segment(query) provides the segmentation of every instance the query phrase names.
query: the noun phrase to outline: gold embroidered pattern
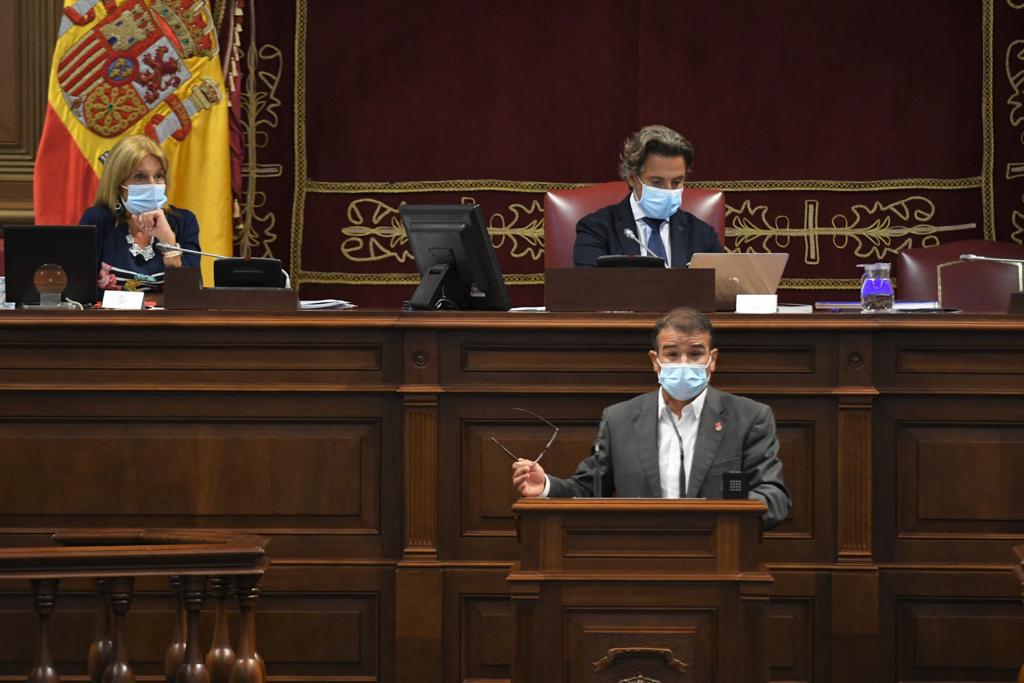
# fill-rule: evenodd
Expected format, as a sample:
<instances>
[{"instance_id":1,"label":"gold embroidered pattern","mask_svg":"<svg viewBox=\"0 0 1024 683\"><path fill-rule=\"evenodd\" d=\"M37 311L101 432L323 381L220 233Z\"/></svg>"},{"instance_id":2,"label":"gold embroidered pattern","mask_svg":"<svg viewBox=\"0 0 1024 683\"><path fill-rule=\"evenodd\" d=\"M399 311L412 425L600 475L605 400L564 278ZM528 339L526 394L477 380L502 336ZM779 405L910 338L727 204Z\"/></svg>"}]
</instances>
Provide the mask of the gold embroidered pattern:
<instances>
[{"instance_id":1,"label":"gold embroidered pattern","mask_svg":"<svg viewBox=\"0 0 1024 683\"><path fill-rule=\"evenodd\" d=\"M407 246L407 236L398 209L376 199L365 198L356 200L350 203L346 214L350 224L341 228L342 241L340 248L341 254L351 262L371 262L393 260L402 264L413 257Z\"/></svg>"},{"instance_id":2,"label":"gold embroidered pattern","mask_svg":"<svg viewBox=\"0 0 1024 683\"><path fill-rule=\"evenodd\" d=\"M713 181L687 182L688 187L752 192L769 191L842 192L872 192L902 190L945 190L974 189L982 187L982 180L980 176L963 178L903 178L862 181L814 180L779 180Z\"/></svg>"},{"instance_id":3,"label":"gold embroidered pattern","mask_svg":"<svg viewBox=\"0 0 1024 683\"><path fill-rule=\"evenodd\" d=\"M994 140L993 87L994 31L993 27L994 9L994 0L982 0L982 53L981 57L982 75L982 90L981 94L982 112L982 189L983 233L985 239L996 241L994 195L994 173L995 161Z\"/></svg>"},{"instance_id":4,"label":"gold embroidered pattern","mask_svg":"<svg viewBox=\"0 0 1024 683\"><path fill-rule=\"evenodd\" d=\"M417 285L421 282L419 276L414 273L346 273L305 271L303 275L303 282L323 284L366 285L386 285L390 286L405 285ZM544 285L543 274L535 273L526 274L518 273L507 273L503 274L506 285Z\"/></svg>"},{"instance_id":5,"label":"gold embroidered pattern","mask_svg":"<svg viewBox=\"0 0 1024 683\"><path fill-rule=\"evenodd\" d=\"M553 190L570 189L589 186L594 183L561 183L541 181L515 181L495 179L454 179L437 181L370 182L334 182L311 180L306 181L307 192L326 194L404 194L434 192L465 192L480 191L534 193L541 193ZM866 192L899 190L903 189L936 190L977 189L983 185L980 176L964 178L904 178L863 181L807 180L694 181L686 183L687 187L733 191L799 191Z\"/></svg>"},{"instance_id":6,"label":"gold embroidered pattern","mask_svg":"<svg viewBox=\"0 0 1024 683\"><path fill-rule=\"evenodd\" d=\"M861 285L861 280L858 278L781 278L779 289L802 290L839 290L846 289L859 290Z\"/></svg>"},{"instance_id":7,"label":"gold embroidered pattern","mask_svg":"<svg viewBox=\"0 0 1024 683\"><path fill-rule=\"evenodd\" d=\"M359 263L386 261L401 263L411 260L412 255L408 248L406 232L399 213L399 208L376 199L364 198L352 201L349 205L346 214L349 224L341 228L342 239L339 252L348 260ZM488 227L495 249L503 250L507 247L513 257L541 261L543 256L544 236L543 230L542 205L535 199L528 207L519 203L514 203L509 206L510 217L499 212L489 216ZM476 204L475 198L469 196L460 198L462 204Z\"/></svg>"},{"instance_id":8,"label":"gold embroidered pattern","mask_svg":"<svg viewBox=\"0 0 1024 683\"><path fill-rule=\"evenodd\" d=\"M331 182L311 180L306 182L307 191L311 193L334 194L401 194L432 192L461 192L484 191L530 193L539 193L557 189L568 189L587 186L592 183L555 183L536 181L515 181L495 179L478 179L474 180L409 181L395 182Z\"/></svg>"},{"instance_id":9,"label":"gold embroidered pattern","mask_svg":"<svg viewBox=\"0 0 1024 683\"><path fill-rule=\"evenodd\" d=\"M793 239L803 240L805 264L820 264L820 239L830 237L833 248L839 251L851 249L858 258L883 260L912 245L912 236L922 236L921 246L937 244L939 233L976 229L976 223L953 225L935 225L930 222L935 217L935 204L925 197L915 195L891 203L855 204L850 208L850 216L842 212L832 217L828 226L819 223L820 203L815 200L805 200L803 226L794 227L788 216L778 215L770 219L767 205L754 205L747 199L738 207L726 205L726 236L734 238L735 251L771 251L788 250Z\"/></svg>"},{"instance_id":10,"label":"gold embroidered pattern","mask_svg":"<svg viewBox=\"0 0 1024 683\"><path fill-rule=\"evenodd\" d=\"M249 6L250 38L246 53L246 85L241 99L242 109L241 121L245 135L246 157L243 173L245 179L244 202L242 209L242 227L234 239L242 256L256 255L272 257L271 245L279 238L275 233L276 217L272 211L260 211L267 205L267 193L257 189L257 181L261 178L281 177L283 170L281 164L258 163L259 150L265 148L269 140L269 130L278 128L279 121L278 110L282 103L277 94L283 68L283 52L272 44L257 47L255 25L255 1Z\"/></svg>"},{"instance_id":11,"label":"gold embroidered pattern","mask_svg":"<svg viewBox=\"0 0 1024 683\"><path fill-rule=\"evenodd\" d=\"M1009 123L1015 129L1024 124L1024 39L1018 39L1011 42L1007 47L1005 59L1006 74L1011 93L1007 100L1009 107ZM1010 221L1013 228L1009 238L1019 244L1024 244L1024 212L1019 207L1011 210ZM1008 162L1006 166L1006 179L1010 181L1024 180L1024 162ZM1022 146L1017 152L1024 151L1024 129L1018 139ZM1024 9L1024 1L1017 5L1010 4L1015 9Z\"/></svg>"},{"instance_id":12,"label":"gold embroidered pattern","mask_svg":"<svg viewBox=\"0 0 1024 683\"><path fill-rule=\"evenodd\" d=\"M305 106L307 14L307 0L296 0L295 7L294 77L293 96L294 118L293 128L294 138L294 184L292 214L292 235L290 259L290 271L296 288L303 281L318 282L309 278L301 269L302 242L304 227L304 210L308 163L306 153Z\"/></svg>"},{"instance_id":13,"label":"gold embroidered pattern","mask_svg":"<svg viewBox=\"0 0 1024 683\"><path fill-rule=\"evenodd\" d=\"M533 200L529 206L519 203L514 203L509 206L511 217L508 221L503 214L495 213L490 216L488 229L497 250L508 244L510 253L514 258L527 259L538 262L542 261L544 248L544 224L542 203L538 200Z\"/></svg>"}]
</instances>

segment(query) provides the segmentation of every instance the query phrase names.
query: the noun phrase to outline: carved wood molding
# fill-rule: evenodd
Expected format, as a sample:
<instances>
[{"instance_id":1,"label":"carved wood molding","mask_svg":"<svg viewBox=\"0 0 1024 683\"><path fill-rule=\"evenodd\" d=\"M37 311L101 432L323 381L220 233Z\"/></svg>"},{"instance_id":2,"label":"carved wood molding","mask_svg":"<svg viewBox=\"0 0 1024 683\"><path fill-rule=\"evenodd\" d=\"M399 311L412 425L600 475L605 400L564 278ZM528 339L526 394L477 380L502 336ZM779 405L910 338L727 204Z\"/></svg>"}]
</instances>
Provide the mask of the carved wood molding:
<instances>
[{"instance_id":1,"label":"carved wood molding","mask_svg":"<svg viewBox=\"0 0 1024 683\"><path fill-rule=\"evenodd\" d=\"M0 83L0 97L8 103L3 109L1 125L5 128L5 139L0 142L0 224L30 224L34 222L32 177L46 106L48 82L57 24L62 6L61 0L15 0L4 5L1 20L14 30L3 35L12 42L5 49L4 59L15 59L17 66L12 78Z\"/></svg>"},{"instance_id":2,"label":"carved wood molding","mask_svg":"<svg viewBox=\"0 0 1024 683\"><path fill-rule=\"evenodd\" d=\"M20 69L17 81L1 85L7 92L3 94L19 104L20 129L15 140L6 144L0 144L0 181L31 180L46 104L49 75L57 24L61 6L60 0L16 0L13 18L18 22L17 38L21 41L16 49L20 58Z\"/></svg>"},{"instance_id":3,"label":"carved wood molding","mask_svg":"<svg viewBox=\"0 0 1024 683\"><path fill-rule=\"evenodd\" d=\"M661 658L666 666L680 673L686 672L687 664L675 657L672 650L668 648L646 647L619 647L609 649L604 657L592 663L593 671L598 672L608 668L619 658L630 657L654 657Z\"/></svg>"},{"instance_id":4,"label":"carved wood molding","mask_svg":"<svg viewBox=\"0 0 1024 683\"><path fill-rule=\"evenodd\" d=\"M839 404L837 443L838 441L838 561L843 562L870 562L872 557L872 508L871 413L872 403L870 398L845 396L840 399Z\"/></svg>"}]
</instances>

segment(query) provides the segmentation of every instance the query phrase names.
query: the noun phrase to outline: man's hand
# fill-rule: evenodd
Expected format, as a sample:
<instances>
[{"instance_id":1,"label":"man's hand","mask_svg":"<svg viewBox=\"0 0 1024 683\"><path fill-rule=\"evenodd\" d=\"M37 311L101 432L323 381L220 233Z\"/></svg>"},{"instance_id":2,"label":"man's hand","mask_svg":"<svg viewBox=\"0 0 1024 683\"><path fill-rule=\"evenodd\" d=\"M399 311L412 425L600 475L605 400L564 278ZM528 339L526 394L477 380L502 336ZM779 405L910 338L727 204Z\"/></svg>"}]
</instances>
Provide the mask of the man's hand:
<instances>
[{"instance_id":1,"label":"man's hand","mask_svg":"<svg viewBox=\"0 0 1024 683\"><path fill-rule=\"evenodd\" d=\"M546 477L543 468L538 464L530 460L518 459L513 464L513 485L518 489L521 496L526 497L538 497L543 493L546 482Z\"/></svg>"}]
</instances>

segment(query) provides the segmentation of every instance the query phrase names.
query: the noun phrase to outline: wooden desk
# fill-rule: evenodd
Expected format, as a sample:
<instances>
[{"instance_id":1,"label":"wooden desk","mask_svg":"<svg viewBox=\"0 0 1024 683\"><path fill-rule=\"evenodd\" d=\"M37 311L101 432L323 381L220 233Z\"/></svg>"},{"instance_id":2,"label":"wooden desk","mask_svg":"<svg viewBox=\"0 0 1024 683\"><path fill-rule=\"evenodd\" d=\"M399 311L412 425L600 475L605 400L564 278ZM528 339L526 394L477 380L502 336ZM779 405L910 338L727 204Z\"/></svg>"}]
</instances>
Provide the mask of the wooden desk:
<instances>
[{"instance_id":1,"label":"wooden desk","mask_svg":"<svg viewBox=\"0 0 1024 683\"><path fill-rule=\"evenodd\" d=\"M326 680L437 681L508 679L514 652L512 608L505 579L519 553L511 510L510 462L489 440L491 434L524 456L536 453L549 436L547 429L511 409L525 406L561 426L560 438L545 459L554 473L569 474L588 449L603 407L655 387L646 353L655 315L389 313L357 311L262 314L133 312L0 313L0 544L40 545L54 529L70 527L230 529L270 536L273 566L262 583L260 647L273 677L322 677ZM1014 680L1019 664L1024 621L1010 550L1024 537L1024 320L1018 317L921 315L713 316L721 355L713 384L773 406L787 481L795 502L791 518L764 538L760 553L775 579L768 615L771 675L784 680ZM0 595L0 653L0 683L23 676L31 661L32 612L20 586ZM54 620L55 659L70 674L92 629L85 595L59 598ZM137 671L158 673L172 616L152 601L154 624L139 628L131 650Z\"/></svg>"}]
</instances>

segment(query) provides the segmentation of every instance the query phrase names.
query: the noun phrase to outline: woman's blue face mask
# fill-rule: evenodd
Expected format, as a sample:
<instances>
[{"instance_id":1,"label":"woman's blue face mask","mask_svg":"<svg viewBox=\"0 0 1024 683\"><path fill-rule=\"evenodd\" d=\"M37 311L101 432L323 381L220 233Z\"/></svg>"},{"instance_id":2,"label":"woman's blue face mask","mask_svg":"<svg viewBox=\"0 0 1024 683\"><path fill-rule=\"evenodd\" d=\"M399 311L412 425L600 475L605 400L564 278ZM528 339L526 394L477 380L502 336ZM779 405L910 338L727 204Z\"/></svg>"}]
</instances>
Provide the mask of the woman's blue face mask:
<instances>
[{"instance_id":1,"label":"woman's blue face mask","mask_svg":"<svg viewBox=\"0 0 1024 683\"><path fill-rule=\"evenodd\" d=\"M138 215L161 208L167 203L166 190L166 184L153 183L155 184L143 184L121 185L127 192L127 198L123 200L124 207L131 214Z\"/></svg>"}]
</instances>

